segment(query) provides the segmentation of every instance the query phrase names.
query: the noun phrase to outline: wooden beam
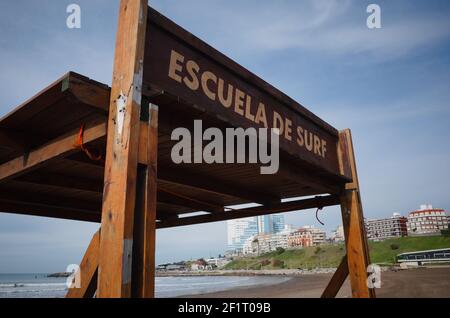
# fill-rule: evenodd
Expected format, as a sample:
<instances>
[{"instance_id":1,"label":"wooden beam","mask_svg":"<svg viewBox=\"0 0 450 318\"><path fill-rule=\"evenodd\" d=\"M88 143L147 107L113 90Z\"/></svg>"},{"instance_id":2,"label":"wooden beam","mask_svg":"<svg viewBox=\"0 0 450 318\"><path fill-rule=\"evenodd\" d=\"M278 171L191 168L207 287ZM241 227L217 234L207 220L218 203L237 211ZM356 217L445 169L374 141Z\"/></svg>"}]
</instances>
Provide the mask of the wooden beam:
<instances>
[{"instance_id":1,"label":"wooden beam","mask_svg":"<svg viewBox=\"0 0 450 318\"><path fill-rule=\"evenodd\" d=\"M321 207L333 206L339 204L339 196L330 195L328 196L319 197L297 201L277 204L270 207L258 207L231 211L220 214L213 214L190 217L173 219L162 221L157 224L158 229L192 225L216 222L234 219L244 218L277 213L283 213Z\"/></svg>"},{"instance_id":2,"label":"wooden beam","mask_svg":"<svg viewBox=\"0 0 450 318\"><path fill-rule=\"evenodd\" d=\"M74 146L79 133L78 129L47 144L39 148L1 165L0 166L0 182L3 182L21 175L43 166L51 164L54 160L68 156L80 150ZM106 132L106 122L92 122L87 124L84 133L84 142L88 144L97 140L105 136Z\"/></svg>"},{"instance_id":3,"label":"wooden beam","mask_svg":"<svg viewBox=\"0 0 450 318\"><path fill-rule=\"evenodd\" d=\"M140 114L141 108L145 37L147 20L148 0L121 0L119 10L119 19L115 53L114 69L109 110L108 136L106 154L103 207L102 212L102 232L100 246L98 293L98 298L131 298L134 211L135 207L140 125Z\"/></svg>"},{"instance_id":4,"label":"wooden beam","mask_svg":"<svg viewBox=\"0 0 450 318\"><path fill-rule=\"evenodd\" d=\"M62 189L69 191L81 191L90 193L101 196L103 191L101 183L96 180L92 180L83 178L45 172L38 174L26 175L14 180L14 184L41 186ZM158 187L158 192L157 197L159 202L178 207L189 208L195 211L201 211L213 213L224 213L224 207L213 203L198 201L194 199L189 199L182 194L175 191L166 190L162 187Z\"/></svg>"},{"instance_id":5,"label":"wooden beam","mask_svg":"<svg viewBox=\"0 0 450 318\"><path fill-rule=\"evenodd\" d=\"M7 148L11 150L19 151L23 151L27 148L28 144L22 136L4 129L0 129L0 145Z\"/></svg>"},{"instance_id":6,"label":"wooden beam","mask_svg":"<svg viewBox=\"0 0 450 318\"><path fill-rule=\"evenodd\" d=\"M63 208L71 208L75 210L85 211L89 211L93 213L98 213L101 207L100 202L87 202L72 198L58 196L39 193L35 193L27 191L22 190L10 189L6 186L2 186L0 189L0 199L2 202L21 203L29 203L35 205L39 205L43 207L56 208L60 207Z\"/></svg>"},{"instance_id":7,"label":"wooden beam","mask_svg":"<svg viewBox=\"0 0 450 318\"><path fill-rule=\"evenodd\" d=\"M200 176L197 174L194 175L186 169L178 168L166 168L158 168L158 180L167 183L189 187L204 192L228 196L241 199L250 203L266 204L280 201L280 198L266 193L259 193L232 185L211 177ZM100 163L96 163L84 158L76 158L72 156L72 157L62 160L69 164L72 161L100 171L104 169ZM144 164L147 156L139 153L139 163ZM146 134L146 125L141 125L141 135ZM140 139L140 143L141 145L144 141ZM206 182L202 182L202 180L209 180Z\"/></svg>"},{"instance_id":8,"label":"wooden beam","mask_svg":"<svg viewBox=\"0 0 450 318\"><path fill-rule=\"evenodd\" d=\"M92 80L79 74L74 73L70 72L65 80L66 82L63 88L79 101L86 105L90 106L94 109L98 110L99 114L104 114L106 115L109 109L108 105L110 100L110 88L106 85Z\"/></svg>"},{"instance_id":9,"label":"wooden beam","mask_svg":"<svg viewBox=\"0 0 450 318\"><path fill-rule=\"evenodd\" d=\"M176 192L171 192L173 191L168 192L160 187L158 187L158 202L164 203L168 205L180 207L193 209L195 211L199 211L213 213L224 213L224 207L217 204L194 200L196 199L190 199L181 194L177 195Z\"/></svg>"},{"instance_id":10,"label":"wooden beam","mask_svg":"<svg viewBox=\"0 0 450 318\"><path fill-rule=\"evenodd\" d=\"M349 272L347 260L347 255L345 255L342 260L339 266L333 276L331 280L323 293L321 298L335 298L348 276Z\"/></svg>"},{"instance_id":11,"label":"wooden beam","mask_svg":"<svg viewBox=\"0 0 450 318\"><path fill-rule=\"evenodd\" d=\"M158 107L150 104L149 121L146 145L140 145L139 152L147 152L147 165L140 165L138 170L137 185L137 195L135 211L134 234L133 265L132 284L132 297L137 298L155 298L155 252L156 230L157 202L157 179L158 147Z\"/></svg>"},{"instance_id":12,"label":"wooden beam","mask_svg":"<svg viewBox=\"0 0 450 318\"><path fill-rule=\"evenodd\" d=\"M186 169L174 168L166 168L164 169L160 169L158 175L158 179L162 181L174 184L187 186L198 190L242 199L251 203L257 203L265 205L280 202L280 198L266 193L261 193L239 187L234 184L229 184L221 180L216 179L212 177L189 173Z\"/></svg>"},{"instance_id":13,"label":"wooden beam","mask_svg":"<svg viewBox=\"0 0 450 318\"><path fill-rule=\"evenodd\" d=\"M97 288L98 266L98 262L100 239L100 230L95 233L92 239L86 252L79 266L79 271L76 277L79 276L79 288L69 288L66 298L90 298L94 297Z\"/></svg>"},{"instance_id":14,"label":"wooden beam","mask_svg":"<svg viewBox=\"0 0 450 318\"><path fill-rule=\"evenodd\" d=\"M101 215L99 211L89 211L75 208L71 207L58 207L26 202L18 202L4 201L0 199L0 211L3 213L7 213L21 215L45 217L59 219L73 220L78 221L100 223Z\"/></svg>"},{"instance_id":15,"label":"wooden beam","mask_svg":"<svg viewBox=\"0 0 450 318\"><path fill-rule=\"evenodd\" d=\"M365 229L363 212L360 194L360 190L355 157L351 133L350 129L340 132L340 149L339 153L340 159L340 167L342 175L351 173L352 181L346 185L345 190L341 196L341 207L346 241L347 259L351 286L353 297L358 298L375 298L375 293L374 289L369 289L367 282L367 268L370 263L370 258Z\"/></svg>"},{"instance_id":16,"label":"wooden beam","mask_svg":"<svg viewBox=\"0 0 450 318\"><path fill-rule=\"evenodd\" d=\"M56 174L47 172L43 172L39 171L39 173L28 174L18 178L13 181L16 183L28 184L37 185L48 186L62 189L80 191L89 192L102 195L103 191L102 183L95 180L88 179L81 177L75 177L64 174Z\"/></svg>"},{"instance_id":17,"label":"wooden beam","mask_svg":"<svg viewBox=\"0 0 450 318\"><path fill-rule=\"evenodd\" d=\"M303 186L307 186L311 188L320 190L324 193L335 194L339 194L342 187L336 181L331 179L318 176L313 176L305 172L301 172L301 168L297 167L294 165L290 164L288 160L287 160L281 164L278 174L284 179L295 182Z\"/></svg>"}]
</instances>

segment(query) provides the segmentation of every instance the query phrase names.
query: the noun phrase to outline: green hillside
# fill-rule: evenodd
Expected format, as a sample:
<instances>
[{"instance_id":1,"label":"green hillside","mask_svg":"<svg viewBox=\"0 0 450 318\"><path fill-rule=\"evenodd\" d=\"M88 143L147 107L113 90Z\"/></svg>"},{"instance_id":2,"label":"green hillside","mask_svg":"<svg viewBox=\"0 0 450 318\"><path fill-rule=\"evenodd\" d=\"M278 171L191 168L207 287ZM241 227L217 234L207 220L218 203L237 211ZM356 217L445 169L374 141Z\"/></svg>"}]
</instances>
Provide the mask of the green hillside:
<instances>
[{"instance_id":1,"label":"green hillside","mask_svg":"<svg viewBox=\"0 0 450 318\"><path fill-rule=\"evenodd\" d=\"M396 255L407 252L411 252L418 251L435 249L450 248L450 237L446 236L434 236L430 237L407 237L387 240L382 242L370 242L369 246L372 263L394 263Z\"/></svg>"},{"instance_id":2,"label":"green hillside","mask_svg":"<svg viewBox=\"0 0 450 318\"><path fill-rule=\"evenodd\" d=\"M266 269L295 269L300 268L305 269L333 267L337 267L345 253L345 248L343 244L337 244L333 245L325 245L318 247L312 247L296 250L290 250L275 252L256 257L244 257L236 258L224 268L231 270L247 269L251 270ZM401 253L433 249L450 248L450 237L437 236L435 237L408 237L388 240L381 242L369 242L369 246L372 262L380 264L394 264L396 255Z\"/></svg>"}]
</instances>

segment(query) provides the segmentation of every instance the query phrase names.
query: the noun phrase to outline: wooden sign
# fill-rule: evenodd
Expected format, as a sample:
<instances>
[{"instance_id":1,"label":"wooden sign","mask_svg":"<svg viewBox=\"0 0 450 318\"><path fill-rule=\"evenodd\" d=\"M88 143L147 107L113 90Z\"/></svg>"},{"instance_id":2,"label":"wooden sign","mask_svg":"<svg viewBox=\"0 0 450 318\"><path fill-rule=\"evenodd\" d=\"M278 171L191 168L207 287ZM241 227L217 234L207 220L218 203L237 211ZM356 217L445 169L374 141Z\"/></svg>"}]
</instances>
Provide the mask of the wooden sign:
<instances>
[{"instance_id":1,"label":"wooden sign","mask_svg":"<svg viewBox=\"0 0 450 318\"><path fill-rule=\"evenodd\" d=\"M166 92L177 97L189 105L195 105L210 114L224 121L231 127L278 128L280 135L280 150L295 156L316 167L336 175L340 174L337 156L338 131L291 99L247 70L183 29L154 10L149 8L144 66L144 87Z\"/></svg>"}]
</instances>

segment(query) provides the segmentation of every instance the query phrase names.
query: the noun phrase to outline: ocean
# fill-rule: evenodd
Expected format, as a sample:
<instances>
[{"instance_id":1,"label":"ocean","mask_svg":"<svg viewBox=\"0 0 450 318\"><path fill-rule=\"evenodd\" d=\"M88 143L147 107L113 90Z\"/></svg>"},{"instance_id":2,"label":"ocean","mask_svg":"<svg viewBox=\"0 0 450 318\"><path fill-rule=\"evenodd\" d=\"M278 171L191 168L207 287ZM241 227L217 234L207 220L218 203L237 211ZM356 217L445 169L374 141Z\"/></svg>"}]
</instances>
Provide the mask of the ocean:
<instances>
[{"instance_id":1,"label":"ocean","mask_svg":"<svg viewBox=\"0 0 450 318\"><path fill-rule=\"evenodd\" d=\"M202 276L198 277L157 277L155 282L156 298L169 298L215 292L228 290L243 287L261 286L277 284L287 280L290 278L279 277L257 276L252 277L234 276ZM66 278L48 278L46 274L0 274L0 298L63 298L67 292L66 283Z\"/></svg>"}]
</instances>

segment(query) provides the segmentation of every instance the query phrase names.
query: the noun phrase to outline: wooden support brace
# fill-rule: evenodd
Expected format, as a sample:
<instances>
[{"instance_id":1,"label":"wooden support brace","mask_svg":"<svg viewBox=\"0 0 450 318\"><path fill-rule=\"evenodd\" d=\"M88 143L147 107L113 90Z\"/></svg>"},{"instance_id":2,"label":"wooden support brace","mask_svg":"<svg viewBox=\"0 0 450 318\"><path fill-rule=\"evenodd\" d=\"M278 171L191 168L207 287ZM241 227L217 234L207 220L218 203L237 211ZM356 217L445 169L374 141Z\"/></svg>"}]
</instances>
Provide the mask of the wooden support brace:
<instances>
[{"instance_id":1,"label":"wooden support brace","mask_svg":"<svg viewBox=\"0 0 450 318\"><path fill-rule=\"evenodd\" d=\"M348 276L349 272L347 259L347 255L345 255L342 260L339 266L333 276L331 280L323 293L321 298L335 298Z\"/></svg>"},{"instance_id":2,"label":"wooden support brace","mask_svg":"<svg viewBox=\"0 0 450 318\"><path fill-rule=\"evenodd\" d=\"M98 266L98 262L100 239L100 229L93 237L84 257L79 267L79 273L75 275L78 276L80 280L79 283L80 283L79 288L69 288L66 298L92 298L95 294L97 288Z\"/></svg>"}]
</instances>

